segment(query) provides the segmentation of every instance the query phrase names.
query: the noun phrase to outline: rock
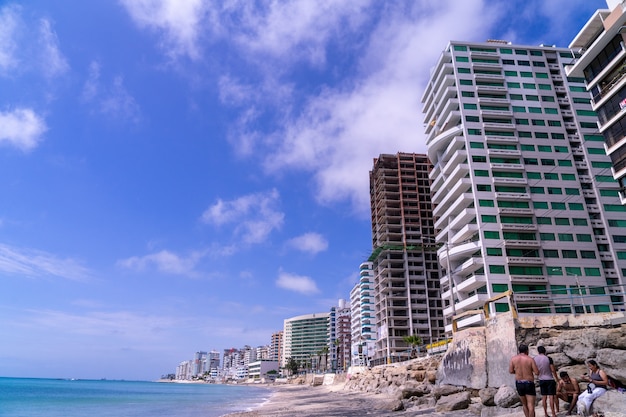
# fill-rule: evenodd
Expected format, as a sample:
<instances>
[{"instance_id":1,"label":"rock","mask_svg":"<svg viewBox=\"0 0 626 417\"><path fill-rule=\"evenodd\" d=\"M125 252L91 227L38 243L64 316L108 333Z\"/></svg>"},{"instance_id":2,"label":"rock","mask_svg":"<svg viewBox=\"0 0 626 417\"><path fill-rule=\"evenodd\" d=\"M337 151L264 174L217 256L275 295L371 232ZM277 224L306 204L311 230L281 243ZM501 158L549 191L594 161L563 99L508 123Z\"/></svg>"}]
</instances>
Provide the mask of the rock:
<instances>
[{"instance_id":1,"label":"rock","mask_svg":"<svg viewBox=\"0 0 626 417\"><path fill-rule=\"evenodd\" d=\"M510 408L521 403L518 395L515 389L506 385L502 385L498 390L494 398L494 403L499 407L506 408Z\"/></svg>"},{"instance_id":2,"label":"rock","mask_svg":"<svg viewBox=\"0 0 626 417\"><path fill-rule=\"evenodd\" d=\"M399 400L393 400L391 401L385 402L381 404L380 403L379 409L383 411L400 411L404 409L403 401Z\"/></svg>"},{"instance_id":3,"label":"rock","mask_svg":"<svg viewBox=\"0 0 626 417\"><path fill-rule=\"evenodd\" d=\"M592 411L595 412L601 411L604 412L621 412L623 413L626 409L626 393L621 393L616 390L608 390L605 394L597 398L592 404Z\"/></svg>"},{"instance_id":4,"label":"rock","mask_svg":"<svg viewBox=\"0 0 626 417\"><path fill-rule=\"evenodd\" d=\"M483 407L481 411L481 417L497 417L515 413L517 417L519 413L523 413L521 405L513 408L502 408L497 406L495 407Z\"/></svg>"},{"instance_id":5,"label":"rock","mask_svg":"<svg viewBox=\"0 0 626 417\"><path fill-rule=\"evenodd\" d=\"M482 404L488 406L493 406L495 405L494 398L496 394L499 390L493 387L490 387L486 388L480 389L478 395L480 399Z\"/></svg>"},{"instance_id":6,"label":"rock","mask_svg":"<svg viewBox=\"0 0 626 417\"><path fill-rule=\"evenodd\" d=\"M417 386L411 387L407 386L403 388L400 392L401 392L400 397L401 399L405 399L413 397L421 397L430 393L431 390L429 385L422 384Z\"/></svg>"},{"instance_id":7,"label":"rock","mask_svg":"<svg viewBox=\"0 0 626 417\"><path fill-rule=\"evenodd\" d=\"M470 392L464 391L453 394L441 397L437 402L435 407L435 411L440 412L459 410L468 408L470 401Z\"/></svg>"},{"instance_id":8,"label":"rock","mask_svg":"<svg viewBox=\"0 0 626 417\"><path fill-rule=\"evenodd\" d=\"M608 348L598 350L596 356L596 360L602 369L609 375L621 381L626 381L626 367L623 366L626 364L626 350L620 350Z\"/></svg>"},{"instance_id":9,"label":"rock","mask_svg":"<svg viewBox=\"0 0 626 417\"><path fill-rule=\"evenodd\" d=\"M436 387L431 391L431 392L433 396L434 396L436 400L440 400L438 399L443 396L447 396L460 392L464 390L464 387L457 386L451 385L441 385Z\"/></svg>"}]
</instances>

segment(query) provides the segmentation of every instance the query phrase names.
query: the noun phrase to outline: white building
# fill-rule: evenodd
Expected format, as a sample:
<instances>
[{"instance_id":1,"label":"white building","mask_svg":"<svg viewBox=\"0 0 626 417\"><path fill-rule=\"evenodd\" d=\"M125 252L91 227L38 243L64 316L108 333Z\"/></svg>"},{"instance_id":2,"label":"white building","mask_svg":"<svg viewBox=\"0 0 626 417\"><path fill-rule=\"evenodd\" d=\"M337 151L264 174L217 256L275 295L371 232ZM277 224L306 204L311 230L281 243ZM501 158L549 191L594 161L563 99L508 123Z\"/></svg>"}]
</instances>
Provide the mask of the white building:
<instances>
[{"instance_id":1,"label":"white building","mask_svg":"<svg viewBox=\"0 0 626 417\"><path fill-rule=\"evenodd\" d=\"M624 304L619 285L623 285L626 266L626 216L618 194L619 186L611 175L611 167L583 79L566 77L563 68L573 60L572 51L563 48L514 45L503 42L471 43L450 42L437 61L422 99L429 158L434 167L431 173L435 223L437 234L439 264L445 271L440 280L447 331L451 330L450 320L453 315L481 308L491 298L512 290L515 306L521 314L604 312L623 309ZM509 304L505 298L488 305L492 314L509 310ZM460 327L480 322L480 315L472 315L458 322Z\"/></svg>"},{"instance_id":2,"label":"white building","mask_svg":"<svg viewBox=\"0 0 626 417\"><path fill-rule=\"evenodd\" d=\"M376 329L374 307L374 274L372 262L364 262L360 265L359 272L359 281L352 289L350 295L351 325L351 364L354 366L365 366L369 365L369 358L374 355Z\"/></svg>"},{"instance_id":3,"label":"white building","mask_svg":"<svg viewBox=\"0 0 626 417\"><path fill-rule=\"evenodd\" d=\"M312 369L315 359L323 348L329 346L329 313L315 313L294 317L284 320L283 339L283 352L281 367L285 368L289 359L293 359L298 362L300 369Z\"/></svg>"},{"instance_id":4,"label":"white building","mask_svg":"<svg viewBox=\"0 0 626 417\"><path fill-rule=\"evenodd\" d=\"M249 364L248 369L248 377L262 382L273 381L278 376L279 366L279 361L263 360L258 360Z\"/></svg>"}]
</instances>

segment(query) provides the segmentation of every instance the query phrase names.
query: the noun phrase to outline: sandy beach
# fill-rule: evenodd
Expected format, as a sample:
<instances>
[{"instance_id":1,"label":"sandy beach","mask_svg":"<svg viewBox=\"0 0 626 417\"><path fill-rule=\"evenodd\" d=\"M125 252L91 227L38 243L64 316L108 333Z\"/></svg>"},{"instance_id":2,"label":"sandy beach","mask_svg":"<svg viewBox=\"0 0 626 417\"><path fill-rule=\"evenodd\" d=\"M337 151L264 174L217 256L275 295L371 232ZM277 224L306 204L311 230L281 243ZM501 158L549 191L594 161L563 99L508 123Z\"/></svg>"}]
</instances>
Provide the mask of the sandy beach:
<instances>
[{"instance_id":1,"label":"sandy beach","mask_svg":"<svg viewBox=\"0 0 626 417\"><path fill-rule=\"evenodd\" d=\"M231 414L227 417L340 417L376 416L385 417L394 415L398 416L399 412L384 411L379 408L391 399L383 395L374 395L343 391L343 384L311 387L307 385L289 385L277 386L271 397L270 401L253 411Z\"/></svg>"},{"instance_id":2,"label":"sandy beach","mask_svg":"<svg viewBox=\"0 0 626 417\"><path fill-rule=\"evenodd\" d=\"M355 417L366 416L389 417L429 416L446 417L477 417L469 409L446 412L436 412L432 409L419 411L415 410L389 411L388 405L394 398L381 394L369 394L343 390L344 384L313 386L305 385L279 385L274 387L272 395L267 403L252 411L229 414L225 417ZM500 415L508 417L524 417L523 410L519 407L490 415ZM618 413L605 413L603 417L624 417L626 414ZM543 409L539 403L535 410L536 416L543 417ZM557 413L557 417L566 417L566 412L561 410Z\"/></svg>"}]
</instances>

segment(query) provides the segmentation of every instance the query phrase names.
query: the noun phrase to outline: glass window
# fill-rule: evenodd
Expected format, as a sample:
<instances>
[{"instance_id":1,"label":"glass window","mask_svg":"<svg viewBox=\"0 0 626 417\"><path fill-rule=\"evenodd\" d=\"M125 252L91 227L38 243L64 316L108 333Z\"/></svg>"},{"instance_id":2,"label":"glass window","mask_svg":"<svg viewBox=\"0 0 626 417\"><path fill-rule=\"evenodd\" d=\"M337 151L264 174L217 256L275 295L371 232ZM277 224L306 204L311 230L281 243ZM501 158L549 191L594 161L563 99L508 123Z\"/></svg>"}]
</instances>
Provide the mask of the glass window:
<instances>
[{"instance_id":1,"label":"glass window","mask_svg":"<svg viewBox=\"0 0 626 417\"><path fill-rule=\"evenodd\" d=\"M500 237L499 232L497 231L484 231L484 238L487 239L499 239Z\"/></svg>"},{"instance_id":2,"label":"glass window","mask_svg":"<svg viewBox=\"0 0 626 417\"><path fill-rule=\"evenodd\" d=\"M477 110L477 106L476 104L468 103L464 103L463 106L464 109L469 110Z\"/></svg>"},{"instance_id":3,"label":"glass window","mask_svg":"<svg viewBox=\"0 0 626 417\"><path fill-rule=\"evenodd\" d=\"M565 210L566 208L565 203L561 202L552 202L551 205L553 210Z\"/></svg>"},{"instance_id":4,"label":"glass window","mask_svg":"<svg viewBox=\"0 0 626 417\"><path fill-rule=\"evenodd\" d=\"M493 200L479 200L479 206L482 207L494 207L495 205Z\"/></svg>"},{"instance_id":5,"label":"glass window","mask_svg":"<svg viewBox=\"0 0 626 417\"><path fill-rule=\"evenodd\" d=\"M572 242L574 241L574 238L572 234L568 233L559 233L558 236L559 241L563 241Z\"/></svg>"},{"instance_id":6,"label":"glass window","mask_svg":"<svg viewBox=\"0 0 626 417\"><path fill-rule=\"evenodd\" d=\"M583 211L584 209L584 207L582 203L568 203L569 207L570 210L579 211Z\"/></svg>"},{"instance_id":7,"label":"glass window","mask_svg":"<svg viewBox=\"0 0 626 417\"><path fill-rule=\"evenodd\" d=\"M469 58L468 57L460 56L456 56L455 60L457 61L455 62L469 62Z\"/></svg>"}]
</instances>

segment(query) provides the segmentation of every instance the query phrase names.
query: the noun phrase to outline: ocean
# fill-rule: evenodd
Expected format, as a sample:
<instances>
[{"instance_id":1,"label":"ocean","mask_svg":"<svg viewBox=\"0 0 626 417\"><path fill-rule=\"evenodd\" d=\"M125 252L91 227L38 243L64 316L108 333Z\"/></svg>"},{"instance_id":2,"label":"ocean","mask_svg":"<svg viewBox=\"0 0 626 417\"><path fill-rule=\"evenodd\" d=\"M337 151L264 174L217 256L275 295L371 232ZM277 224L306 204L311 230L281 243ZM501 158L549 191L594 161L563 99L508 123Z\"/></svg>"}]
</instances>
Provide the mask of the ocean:
<instances>
[{"instance_id":1,"label":"ocean","mask_svg":"<svg viewBox=\"0 0 626 417\"><path fill-rule=\"evenodd\" d=\"M267 388L254 386L240 386L217 384L194 384L93 380L36 379L32 378L0 378L0 417L7 417L218 417L229 413L248 410L266 401L272 392Z\"/></svg>"}]
</instances>

